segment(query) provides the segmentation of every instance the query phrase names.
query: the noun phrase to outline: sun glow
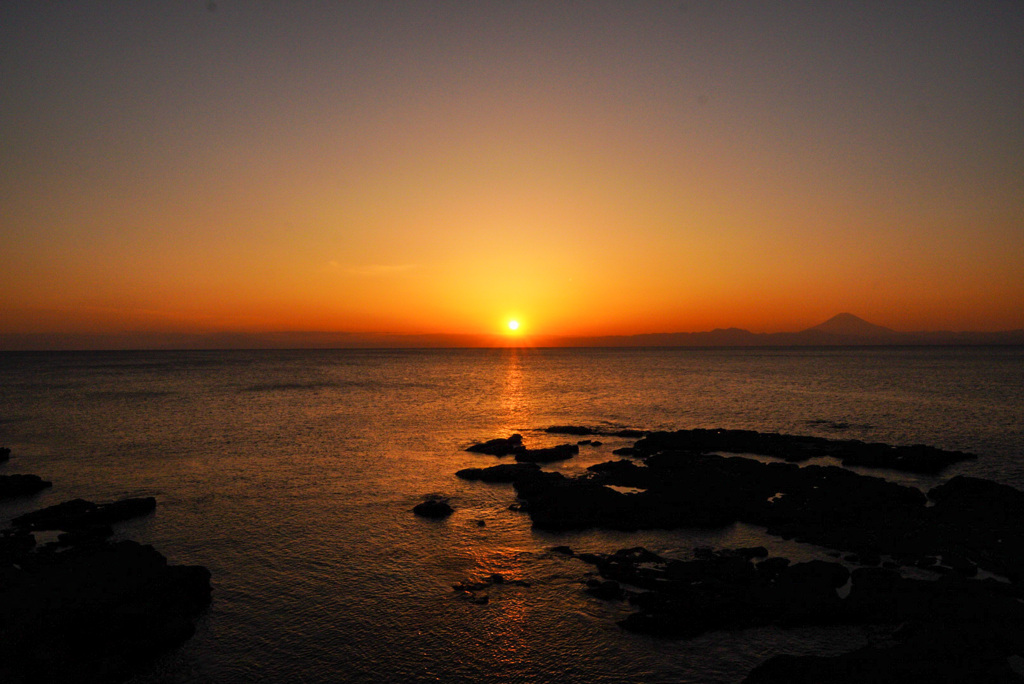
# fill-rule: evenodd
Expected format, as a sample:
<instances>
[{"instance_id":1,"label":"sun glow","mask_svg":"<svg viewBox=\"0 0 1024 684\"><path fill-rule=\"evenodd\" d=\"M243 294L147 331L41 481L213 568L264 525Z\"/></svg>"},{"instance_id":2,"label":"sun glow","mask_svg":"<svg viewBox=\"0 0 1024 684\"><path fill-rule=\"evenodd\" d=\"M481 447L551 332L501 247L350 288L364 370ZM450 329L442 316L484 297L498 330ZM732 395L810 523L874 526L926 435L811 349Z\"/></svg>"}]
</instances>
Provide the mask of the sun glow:
<instances>
[{"instance_id":1,"label":"sun glow","mask_svg":"<svg viewBox=\"0 0 1024 684\"><path fill-rule=\"evenodd\" d=\"M519 329L520 325L518 321L516 320L510 320L507 325L510 331L516 331Z\"/></svg>"}]
</instances>

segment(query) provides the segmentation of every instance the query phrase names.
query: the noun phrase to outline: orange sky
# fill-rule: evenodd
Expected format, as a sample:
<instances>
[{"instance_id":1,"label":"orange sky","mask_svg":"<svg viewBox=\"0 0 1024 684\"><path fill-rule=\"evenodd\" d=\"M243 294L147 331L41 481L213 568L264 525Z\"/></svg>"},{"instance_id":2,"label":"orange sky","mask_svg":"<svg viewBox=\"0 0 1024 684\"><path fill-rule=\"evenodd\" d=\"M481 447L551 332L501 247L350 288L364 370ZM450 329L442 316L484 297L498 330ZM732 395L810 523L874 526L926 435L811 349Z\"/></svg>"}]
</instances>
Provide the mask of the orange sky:
<instances>
[{"instance_id":1,"label":"orange sky","mask_svg":"<svg viewBox=\"0 0 1024 684\"><path fill-rule=\"evenodd\" d=\"M205 3L4 3L0 8L0 247L0 334L54 332L370 331L408 333L494 333L517 317L525 334L600 335L738 327L767 332L807 328L843 310L897 330L1024 328L1024 10L1018 2L932 3L894 9L825 2L801 7L754 3L239 3L223 1L211 11Z\"/></svg>"}]
</instances>

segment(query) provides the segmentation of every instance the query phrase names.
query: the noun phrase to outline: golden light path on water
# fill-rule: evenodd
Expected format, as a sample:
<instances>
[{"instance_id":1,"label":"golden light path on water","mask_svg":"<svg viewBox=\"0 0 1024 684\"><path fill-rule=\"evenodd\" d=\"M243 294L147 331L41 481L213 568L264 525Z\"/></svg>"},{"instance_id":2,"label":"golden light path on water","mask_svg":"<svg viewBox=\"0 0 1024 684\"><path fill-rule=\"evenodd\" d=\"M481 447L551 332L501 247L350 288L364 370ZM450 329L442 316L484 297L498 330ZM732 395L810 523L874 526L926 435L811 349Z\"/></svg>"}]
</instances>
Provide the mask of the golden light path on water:
<instances>
[{"instance_id":1,"label":"golden light path on water","mask_svg":"<svg viewBox=\"0 0 1024 684\"><path fill-rule=\"evenodd\" d=\"M525 394L524 383L523 358L524 350L510 347L507 351L507 360L501 397L501 405L505 421L505 431L510 434L518 429L531 425L531 416Z\"/></svg>"}]
</instances>

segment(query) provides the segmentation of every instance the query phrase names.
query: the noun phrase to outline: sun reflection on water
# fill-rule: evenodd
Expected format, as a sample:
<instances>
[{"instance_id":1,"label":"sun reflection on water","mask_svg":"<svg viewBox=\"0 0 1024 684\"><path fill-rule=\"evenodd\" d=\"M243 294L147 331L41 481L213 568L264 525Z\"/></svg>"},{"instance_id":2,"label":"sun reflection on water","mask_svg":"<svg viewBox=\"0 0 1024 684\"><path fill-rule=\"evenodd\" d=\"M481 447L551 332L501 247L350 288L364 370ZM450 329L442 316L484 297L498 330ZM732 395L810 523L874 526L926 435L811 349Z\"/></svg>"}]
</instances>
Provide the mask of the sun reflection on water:
<instances>
[{"instance_id":1,"label":"sun reflection on water","mask_svg":"<svg viewBox=\"0 0 1024 684\"><path fill-rule=\"evenodd\" d=\"M528 652L527 634L529 630L527 601L530 595L530 589L517 583L527 581L526 566L530 552L511 547L495 547L475 546L470 551L475 567L475 574L484 579L500 575L501 581L488 587L487 619L479 624L485 627L479 646L487 651L490 660L514 671L523 661Z\"/></svg>"},{"instance_id":2,"label":"sun reflection on water","mask_svg":"<svg viewBox=\"0 0 1024 684\"><path fill-rule=\"evenodd\" d=\"M504 351L506 362L501 394L501 407L506 431L511 432L527 427L531 424L530 419L531 414L524 387L523 350L516 348L510 348Z\"/></svg>"}]
</instances>

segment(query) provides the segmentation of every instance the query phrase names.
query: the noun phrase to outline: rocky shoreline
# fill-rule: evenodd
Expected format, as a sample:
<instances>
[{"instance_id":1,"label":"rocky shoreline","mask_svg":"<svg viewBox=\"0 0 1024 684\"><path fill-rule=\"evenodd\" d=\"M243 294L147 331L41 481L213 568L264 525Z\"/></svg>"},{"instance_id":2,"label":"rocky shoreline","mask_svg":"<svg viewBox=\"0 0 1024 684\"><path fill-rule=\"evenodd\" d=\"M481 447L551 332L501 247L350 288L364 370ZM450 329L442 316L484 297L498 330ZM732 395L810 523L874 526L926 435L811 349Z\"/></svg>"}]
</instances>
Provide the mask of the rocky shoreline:
<instances>
[{"instance_id":1,"label":"rocky shoreline","mask_svg":"<svg viewBox=\"0 0 1024 684\"><path fill-rule=\"evenodd\" d=\"M458 478L512 484L518 500L510 507L528 513L535 528L554 531L593 528L624 530L725 527L740 522L761 527L771 536L824 546L836 560L793 563L762 548L725 550L695 549L692 559L663 558L640 547L609 554L576 554L565 546L555 550L594 565L598 576L589 580L585 590L599 600L627 601L636 610L619 624L624 630L684 640L709 631L772 625L867 624L892 626L893 635L886 647L870 646L833 658L776 654L751 672L745 682L793 682L1024 681L1008 664L1008 657L1024 655L1024 492L989 480L957 475L927 492L832 465L796 465L814 458L832 457L845 464L931 474L974 455L921 445L899 446L738 430L609 433L583 426L551 426L546 434L635 437L634 445L614 450L627 458L593 465L577 478L542 470L535 459L520 456L535 451L568 453L568 445L538 450L527 449L520 434L470 446L474 453L516 457L517 463L459 470ZM768 462L721 453L757 454L781 460ZM908 569L931 573L933 580L905 576Z\"/></svg>"},{"instance_id":2,"label":"rocky shoreline","mask_svg":"<svg viewBox=\"0 0 1024 684\"><path fill-rule=\"evenodd\" d=\"M11 528L0 531L0 681L13 683L48 682L117 682L129 679L162 653L188 640L194 634L196 619L211 602L210 572L204 567L169 565L166 558L152 547L131 541L110 542L115 523L154 512L157 501L147 496L98 504L78 498L13 518ZM33 475L4 475L0 477L0 497L29 496L52 484ZM38 544L35 532L58 531L56 540Z\"/></svg>"}]
</instances>

